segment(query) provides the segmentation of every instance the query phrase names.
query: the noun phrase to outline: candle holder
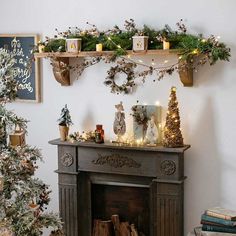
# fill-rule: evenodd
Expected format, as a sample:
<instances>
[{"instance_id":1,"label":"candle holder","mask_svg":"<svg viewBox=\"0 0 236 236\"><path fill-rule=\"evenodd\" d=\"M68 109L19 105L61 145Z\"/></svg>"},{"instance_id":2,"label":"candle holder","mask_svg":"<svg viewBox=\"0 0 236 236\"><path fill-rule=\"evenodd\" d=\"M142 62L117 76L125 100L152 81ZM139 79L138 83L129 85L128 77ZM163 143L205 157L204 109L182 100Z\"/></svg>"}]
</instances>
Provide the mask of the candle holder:
<instances>
[{"instance_id":1,"label":"candle holder","mask_svg":"<svg viewBox=\"0 0 236 236\"><path fill-rule=\"evenodd\" d=\"M132 37L133 41L133 49L134 53L136 51L147 51L148 47L148 36L134 36Z\"/></svg>"},{"instance_id":2,"label":"candle holder","mask_svg":"<svg viewBox=\"0 0 236 236\"><path fill-rule=\"evenodd\" d=\"M81 43L82 39L78 38L74 39L66 39L66 48L67 52L80 52L81 50Z\"/></svg>"},{"instance_id":3,"label":"candle holder","mask_svg":"<svg viewBox=\"0 0 236 236\"><path fill-rule=\"evenodd\" d=\"M170 48L170 42L164 40L163 43L163 50L169 50Z\"/></svg>"},{"instance_id":4,"label":"candle holder","mask_svg":"<svg viewBox=\"0 0 236 236\"><path fill-rule=\"evenodd\" d=\"M43 53L44 51L45 45L39 45L38 48L39 53Z\"/></svg>"},{"instance_id":5,"label":"candle holder","mask_svg":"<svg viewBox=\"0 0 236 236\"><path fill-rule=\"evenodd\" d=\"M102 43L98 43L100 44L96 44L96 51L98 52L102 52L103 51L103 47Z\"/></svg>"}]
</instances>

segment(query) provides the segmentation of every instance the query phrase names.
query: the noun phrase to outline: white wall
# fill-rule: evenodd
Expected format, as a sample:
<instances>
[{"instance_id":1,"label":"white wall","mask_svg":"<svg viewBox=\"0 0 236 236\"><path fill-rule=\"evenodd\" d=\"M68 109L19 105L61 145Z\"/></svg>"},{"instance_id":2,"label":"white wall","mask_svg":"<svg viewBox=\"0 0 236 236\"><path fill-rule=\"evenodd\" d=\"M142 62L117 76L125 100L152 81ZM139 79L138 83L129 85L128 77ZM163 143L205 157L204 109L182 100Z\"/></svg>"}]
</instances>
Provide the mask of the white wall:
<instances>
[{"instance_id":1,"label":"white wall","mask_svg":"<svg viewBox=\"0 0 236 236\"><path fill-rule=\"evenodd\" d=\"M63 30L70 26L85 26L86 20L104 29L116 24L121 25L125 19L134 18L138 24L146 24L153 26L160 27L167 23L173 26L181 18L185 19L193 32L201 32L207 35L213 34L220 35L222 40L228 44L232 50L231 63L221 62L212 67L204 66L194 76L194 86L190 88L183 87L179 81L177 73L155 84L151 82L153 78L149 78L149 82L138 88L136 93L127 96L111 94L108 88L102 84L106 75L107 66L100 64L86 70L82 77L70 87L62 87L54 80L49 60L42 60L42 80L43 102L39 104L16 103L9 106L19 114L30 120L29 128L28 143L40 147L44 156L45 163L40 165L38 175L49 184L53 190L51 206L53 210L58 210L57 177L53 171L57 168L57 154L56 147L48 145L48 140L58 137L57 123L56 122L62 106L67 103L71 111L74 123L74 130L94 129L96 123L104 124L106 135L109 140L112 136L112 126L114 114L114 105L122 99L128 118L131 106L138 100L142 103L154 104L158 100L166 109L168 100L169 90L172 85L177 86L177 91L180 107L184 141L192 146L186 153L185 164L185 173L188 178L185 185L185 234L195 226L199 225L200 216L204 209L218 204L236 210L236 203L235 199L236 191L234 184L236 177L235 146L236 134L236 117L235 98L236 84L235 80L236 68L235 45L236 27L235 20L236 0L200 0L196 1L182 0L156 1L125 0L115 1L108 0L92 1L70 0L65 1L59 0L42 1L22 0L1 0L0 33L38 33L44 36L48 35L52 36L56 27ZM128 122L131 130L131 117Z\"/></svg>"}]
</instances>

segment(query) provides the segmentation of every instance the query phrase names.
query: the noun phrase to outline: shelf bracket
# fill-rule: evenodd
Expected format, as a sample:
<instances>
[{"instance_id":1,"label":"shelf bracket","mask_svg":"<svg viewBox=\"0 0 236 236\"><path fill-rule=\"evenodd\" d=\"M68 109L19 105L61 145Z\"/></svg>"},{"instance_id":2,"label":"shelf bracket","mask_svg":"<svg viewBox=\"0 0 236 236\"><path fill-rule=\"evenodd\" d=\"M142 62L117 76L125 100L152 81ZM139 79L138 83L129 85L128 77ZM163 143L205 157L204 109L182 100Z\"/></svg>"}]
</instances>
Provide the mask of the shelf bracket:
<instances>
[{"instance_id":1,"label":"shelf bracket","mask_svg":"<svg viewBox=\"0 0 236 236\"><path fill-rule=\"evenodd\" d=\"M179 76L182 83L185 87L189 87L193 86L193 69L189 62L185 61L184 62L180 60L179 61Z\"/></svg>"},{"instance_id":2,"label":"shelf bracket","mask_svg":"<svg viewBox=\"0 0 236 236\"><path fill-rule=\"evenodd\" d=\"M63 86L69 86L70 84L70 79L69 62L69 58L63 57L51 57L51 64L53 68L53 73L56 80L58 82Z\"/></svg>"}]
</instances>

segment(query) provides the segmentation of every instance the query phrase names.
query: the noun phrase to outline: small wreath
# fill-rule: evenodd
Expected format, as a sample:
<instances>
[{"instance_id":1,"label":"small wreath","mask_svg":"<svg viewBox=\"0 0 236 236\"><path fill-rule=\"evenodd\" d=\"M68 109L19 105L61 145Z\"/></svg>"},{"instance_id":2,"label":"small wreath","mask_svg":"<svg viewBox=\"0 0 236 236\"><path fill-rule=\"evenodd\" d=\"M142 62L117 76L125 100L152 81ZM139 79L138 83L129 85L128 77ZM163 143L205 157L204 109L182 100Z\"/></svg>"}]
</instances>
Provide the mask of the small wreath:
<instances>
[{"instance_id":1,"label":"small wreath","mask_svg":"<svg viewBox=\"0 0 236 236\"><path fill-rule=\"evenodd\" d=\"M107 71L108 75L105 79L104 85L105 83L105 85L110 87L112 93L116 93L118 94L123 93L127 94L131 92L132 91L132 87L135 86L135 81L134 83L135 77L134 69L136 66L136 64L132 63L128 62L130 63L121 62L123 63L117 63L119 64L114 67L112 67ZM127 75L126 80L127 81L120 85L119 85L115 82L115 78L117 74L118 73L124 73Z\"/></svg>"}]
</instances>

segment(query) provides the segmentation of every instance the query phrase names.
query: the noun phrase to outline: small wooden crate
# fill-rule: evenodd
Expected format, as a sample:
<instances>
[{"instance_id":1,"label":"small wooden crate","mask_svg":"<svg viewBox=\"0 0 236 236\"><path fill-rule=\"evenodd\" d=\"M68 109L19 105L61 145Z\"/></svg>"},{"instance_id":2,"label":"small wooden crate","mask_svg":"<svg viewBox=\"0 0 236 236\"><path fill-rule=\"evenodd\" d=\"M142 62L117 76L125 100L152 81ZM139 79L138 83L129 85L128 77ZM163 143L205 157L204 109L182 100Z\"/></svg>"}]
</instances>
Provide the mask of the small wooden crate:
<instances>
[{"instance_id":1,"label":"small wooden crate","mask_svg":"<svg viewBox=\"0 0 236 236\"><path fill-rule=\"evenodd\" d=\"M26 144L25 137L25 132L23 131L15 131L15 133L14 134L10 134L9 136L10 146L24 146Z\"/></svg>"},{"instance_id":2,"label":"small wooden crate","mask_svg":"<svg viewBox=\"0 0 236 236\"><path fill-rule=\"evenodd\" d=\"M134 53L136 51L147 51L148 47L148 36L134 36L132 37L133 41L133 49Z\"/></svg>"}]
</instances>

